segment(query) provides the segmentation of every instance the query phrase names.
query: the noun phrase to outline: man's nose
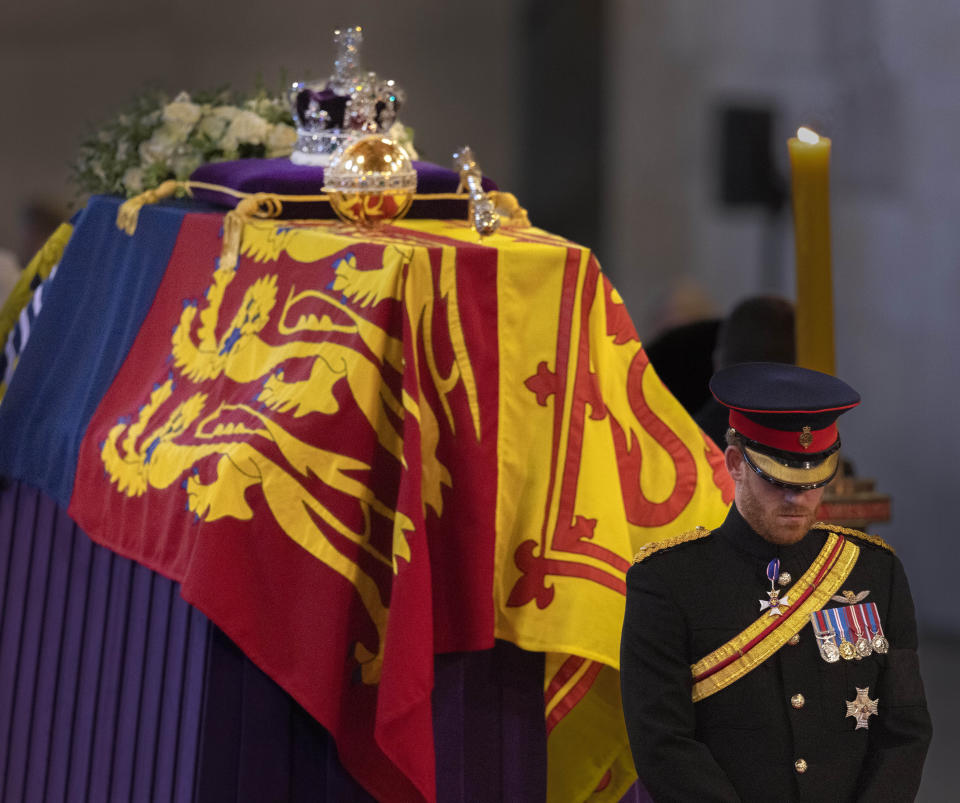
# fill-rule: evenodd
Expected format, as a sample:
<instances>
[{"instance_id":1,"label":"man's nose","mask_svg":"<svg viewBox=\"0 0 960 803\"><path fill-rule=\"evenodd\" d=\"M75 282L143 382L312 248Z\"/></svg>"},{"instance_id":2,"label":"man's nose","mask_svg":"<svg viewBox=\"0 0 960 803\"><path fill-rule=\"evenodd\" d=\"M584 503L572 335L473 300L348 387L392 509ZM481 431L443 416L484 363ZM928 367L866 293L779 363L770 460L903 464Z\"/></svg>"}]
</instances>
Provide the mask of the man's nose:
<instances>
[{"instance_id":1,"label":"man's nose","mask_svg":"<svg viewBox=\"0 0 960 803\"><path fill-rule=\"evenodd\" d=\"M810 489L786 488L784 490L784 497L785 501L793 503L802 503L805 499Z\"/></svg>"}]
</instances>

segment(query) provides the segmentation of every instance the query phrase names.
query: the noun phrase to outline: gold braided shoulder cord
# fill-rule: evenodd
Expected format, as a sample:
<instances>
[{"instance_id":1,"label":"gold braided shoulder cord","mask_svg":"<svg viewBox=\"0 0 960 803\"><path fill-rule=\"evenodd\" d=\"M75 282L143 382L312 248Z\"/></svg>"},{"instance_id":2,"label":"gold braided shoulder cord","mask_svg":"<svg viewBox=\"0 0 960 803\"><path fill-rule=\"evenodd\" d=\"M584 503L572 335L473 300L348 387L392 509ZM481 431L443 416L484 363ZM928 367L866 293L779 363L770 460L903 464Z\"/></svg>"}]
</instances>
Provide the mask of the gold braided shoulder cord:
<instances>
[{"instance_id":1,"label":"gold braided shoulder cord","mask_svg":"<svg viewBox=\"0 0 960 803\"><path fill-rule=\"evenodd\" d=\"M634 558L633 563L639 563L645 560L655 553L659 551L685 543L700 539L710 535L712 531L699 525L697 528L661 541L648 543L642 546Z\"/></svg>"},{"instance_id":2,"label":"gold braided shoulder cord","mask_svg":"<svg viewBox=\"0 0 960 803\"><path fill-rule=\"evenodd\" d=\"M820 522L813 524L814 529L821 529L853 537L868 542L885 549L895 554L894 548L886 542L879 536L862 532L858 530L837 525Z\"/></svg>"}]
</instances>

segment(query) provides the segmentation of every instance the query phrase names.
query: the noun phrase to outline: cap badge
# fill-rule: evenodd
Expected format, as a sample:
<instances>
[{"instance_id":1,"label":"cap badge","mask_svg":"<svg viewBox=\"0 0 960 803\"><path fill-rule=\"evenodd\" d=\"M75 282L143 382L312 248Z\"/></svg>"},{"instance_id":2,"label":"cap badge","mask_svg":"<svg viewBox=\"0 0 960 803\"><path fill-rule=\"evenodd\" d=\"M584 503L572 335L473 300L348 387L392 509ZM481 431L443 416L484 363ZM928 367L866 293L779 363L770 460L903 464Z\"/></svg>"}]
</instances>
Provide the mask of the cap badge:
<instances>
[{"instance_id":1,"label":"cap badge","mask_svg":"<svg viewBox=\"0 0 960 803\"><path fill-rule=\"evenodd\" d=\"M813 442L813 437L810 426L804 426L798 437L799 443L804 450L808 449Z\"/></svg>"}]
</instances>

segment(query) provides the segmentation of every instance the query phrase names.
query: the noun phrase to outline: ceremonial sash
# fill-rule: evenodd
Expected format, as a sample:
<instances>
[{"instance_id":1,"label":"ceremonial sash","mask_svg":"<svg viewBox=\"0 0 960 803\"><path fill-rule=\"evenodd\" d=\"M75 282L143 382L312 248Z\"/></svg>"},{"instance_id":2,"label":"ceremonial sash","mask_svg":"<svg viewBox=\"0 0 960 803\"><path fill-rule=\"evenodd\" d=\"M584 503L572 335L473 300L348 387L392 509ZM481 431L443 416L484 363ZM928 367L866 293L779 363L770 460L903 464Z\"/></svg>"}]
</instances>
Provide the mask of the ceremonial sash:
<instances>
[{"instance_id":1,"label":"ceremonial sash","mask_svg":"<svg viewBox=\"0 0 960 803\"><path fill-rule=\"evenodd\" d=\"M849 575L859 555L859 548L851 541L836 533L831 533L817 557L790 592L798 594L792 603L782 607L783 614L774 618L763 615L731 640L691 666L693 680L692 699L696 703L735 682L763 663L804 627L811 613L821 609Z\"/></svg>"}]
</instances>

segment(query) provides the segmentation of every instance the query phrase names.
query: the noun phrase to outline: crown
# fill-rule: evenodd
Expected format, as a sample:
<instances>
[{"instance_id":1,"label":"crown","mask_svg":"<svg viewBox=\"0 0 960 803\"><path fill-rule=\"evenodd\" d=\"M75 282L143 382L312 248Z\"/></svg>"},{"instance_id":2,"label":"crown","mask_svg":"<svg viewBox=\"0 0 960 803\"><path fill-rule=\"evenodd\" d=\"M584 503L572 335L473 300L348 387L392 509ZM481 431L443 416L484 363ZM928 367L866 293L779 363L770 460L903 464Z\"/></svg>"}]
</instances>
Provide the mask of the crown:
<instances>
[{"instance_id":1,"label":"crown","mask_svg":"<svg viewBox=\"0 0 960 803\"><path fill-rule=\"evenodd\" d=\"M375 72L365 72L360 66L360 49L363 39L361 26L355 26L334 31L335 57L333 74L325 81L299 81L292 84L288 93L292 113L298 137L290 158L296 164L327 165L334 153L352 137L387 132L396 121L399 109L406 97L394 80L381 80Z\"/></svg>"}]
</instances>

